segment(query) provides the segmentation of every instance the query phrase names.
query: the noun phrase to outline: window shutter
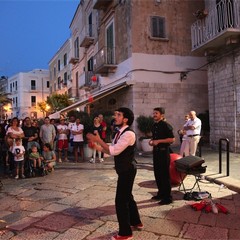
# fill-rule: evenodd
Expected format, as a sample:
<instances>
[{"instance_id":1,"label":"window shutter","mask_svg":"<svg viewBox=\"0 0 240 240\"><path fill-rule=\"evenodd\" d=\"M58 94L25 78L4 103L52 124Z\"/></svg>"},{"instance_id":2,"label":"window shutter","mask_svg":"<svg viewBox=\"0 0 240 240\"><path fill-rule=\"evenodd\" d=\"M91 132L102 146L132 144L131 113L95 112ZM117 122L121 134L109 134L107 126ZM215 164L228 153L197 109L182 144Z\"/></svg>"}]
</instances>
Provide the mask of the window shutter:
<instances>
[{"instance_id":1,"label":"window shutter","mask_svg":"<svg viewBox=\"0 0 240 240\"><path fill-rule=\"evenodd\" d=\"M151 18L151 33L152 37L159 38L166 38L165 29L165 18L156 16L152 17Z\"/></svg>"}]
</instances>

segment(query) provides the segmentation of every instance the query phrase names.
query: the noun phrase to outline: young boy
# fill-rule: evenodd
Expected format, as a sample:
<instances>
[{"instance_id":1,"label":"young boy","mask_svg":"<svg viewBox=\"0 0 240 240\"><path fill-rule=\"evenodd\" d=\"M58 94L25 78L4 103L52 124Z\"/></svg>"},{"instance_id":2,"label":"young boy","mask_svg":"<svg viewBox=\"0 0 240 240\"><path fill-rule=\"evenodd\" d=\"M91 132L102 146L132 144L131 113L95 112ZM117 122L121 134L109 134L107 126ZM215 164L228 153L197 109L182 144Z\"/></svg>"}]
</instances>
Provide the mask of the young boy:
<instances>
[{"instance_id":1,"label":"young boy","mask_svg":"<svg viewBox=\"0 0 240 240\"><path fill-rule=\"evenodd\" d=\"M31 153L29 154L29 158L33 163L33 167L35 172L36 170L37 164L39 168L40 166L41 168L41 161L44 159L40 156L40 152L39 154L37 146L33 145L32 145L31 149Z\"/></svg>"},{"instance_id":2,"label":"young boy","mask_svg":"<svg viewBox=\"0 0 240 240\"><path fill-rule=\"evenodd\" d=\"M21 139L20 138L16 138L15 141L15 146L12 147L12 152L14 156L14 159L16 167L16 174L15 179L19 179L19 171L21 171L21 178L25 178L24 173L24 159L25 149L22 145L21 143Z\"/></svg>"}]
</instances>

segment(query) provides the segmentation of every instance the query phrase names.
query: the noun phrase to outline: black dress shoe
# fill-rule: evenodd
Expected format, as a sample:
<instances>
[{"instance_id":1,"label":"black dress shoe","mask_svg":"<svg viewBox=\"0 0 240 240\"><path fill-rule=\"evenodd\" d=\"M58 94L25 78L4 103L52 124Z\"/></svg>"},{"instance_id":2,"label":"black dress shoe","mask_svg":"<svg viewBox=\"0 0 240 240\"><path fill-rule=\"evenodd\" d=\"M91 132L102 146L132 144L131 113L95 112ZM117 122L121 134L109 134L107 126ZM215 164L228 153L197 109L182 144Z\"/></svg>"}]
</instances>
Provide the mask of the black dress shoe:
<instances>
[{"instance_id":1,"label":"black dress shoe","mask_svg":"<svg viewBox=\"0 0 240 240\"><path fill-rule=\"evenodd\" d=\"M156 195L157 196L154 196L150 199L154 200L158 200L157 201L162 199L160 196Z\"/></svg>"},{"instance_id":2,"label":"black dress shoe","mask_svg":"<svg viewBox=\"0 0 240 240\"><path fill-rule=\"evenodd\" d=\"M162 200L157 204L162 205L168 205L172 203L173 201L169 199L170 200Z\"/></svg>"}]
</instances>

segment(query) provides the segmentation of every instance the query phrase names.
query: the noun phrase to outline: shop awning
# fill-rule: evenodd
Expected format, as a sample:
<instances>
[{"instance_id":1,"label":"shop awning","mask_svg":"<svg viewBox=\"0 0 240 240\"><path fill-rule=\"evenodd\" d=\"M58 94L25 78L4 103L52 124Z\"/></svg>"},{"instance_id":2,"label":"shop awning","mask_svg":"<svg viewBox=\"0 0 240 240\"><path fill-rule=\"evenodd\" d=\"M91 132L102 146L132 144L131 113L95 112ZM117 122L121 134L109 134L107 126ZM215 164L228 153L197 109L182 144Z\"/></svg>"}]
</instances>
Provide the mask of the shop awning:
<instances>
[{"instance_id":1,"label":"shop awning","mask_svg":"<svg viewBox=\"0 0 240 240\"><path fill-rule=\"evenodd\" d=\"M89 96L59 111L55 113L54 113L50 115L57 114L54 116L58 116L59 119L60 117L60 115L67 112L75 109L81 107L85 107L85 106L94 102L111 94L123 88L131 86L133 84L127 84L126 81L118 84L116 84L112 86L108 86L104 88L104 87L97 91L98 92L93 92L89 94ZM91 98L91 101L89 101L89 98Z\"/></svg>"}]
</instances>

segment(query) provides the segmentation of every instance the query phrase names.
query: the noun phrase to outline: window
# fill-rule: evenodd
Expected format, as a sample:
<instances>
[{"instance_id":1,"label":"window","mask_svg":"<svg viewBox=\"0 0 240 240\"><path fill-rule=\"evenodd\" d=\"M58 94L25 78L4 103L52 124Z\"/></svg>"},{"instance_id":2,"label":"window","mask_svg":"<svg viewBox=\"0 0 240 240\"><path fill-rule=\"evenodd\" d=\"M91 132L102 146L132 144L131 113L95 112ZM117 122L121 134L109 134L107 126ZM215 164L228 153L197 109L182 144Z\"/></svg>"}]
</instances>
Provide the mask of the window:
<instances>
[{"instance_id":1,"label":"window","mask_svg":"<svg viewBox=\"0 0 240 240\"><path fill-rule=\"evenodd\" d=\"M87 71L93 71L93 57L91 57L88 61L88 67Z\"/></svg>"},{"instance_id":2,"label":"window","mask_svg":"<svg viewBox=\"0 0 240 240\"><path fill-rule=\"evenodd\" d=\"M56 67L54 67L54 77L56 77Z\"/></svg>"},{"instance_id":3,"label":"window","mask_svg":"<svg viewBox=\"0 0 240 240\"><path fill-rule=\"evenodd\" d=\"M79 39L78 36L74 42L74 56L75 58L79 58Z\"/></svg>"},{"instance_id":4,"label":"window","mask_svg":"<svg viewBox=\"0 0 240 240\"><path fill-rule=\"evenodd\" d=\"M12 92L12 83L10 83L10 92Z\"/></svg>"},{"instance_id":5,"label":"window","mask_svg":"<svg viewBox=\"0 0 240 240\"><path fill-rule=\"evenodd\" d=\"M115 57L114 42L115 38L114 40L114 25L112 21L106 29L106 37L107 51L106 55L107 53L106 59L107 57L107 64L115 64Z\"/></svg>"},{"instance_id":6,"label":"window","mask_svg":"<svg viewBox=\"0 0 240 240\"><path fill-rule=\"evenodd\" d=\"M67 85L67 72L65 72L64 75L64 79L63 84L66 85Z\"/></svg>"},{"instance_id":7,"label":"window","mask_svg":"<svg viewBox=\"0 0 240 240\"><path fill-rule=\"evenodd\" d=\"M17 92L18 85L17 87L17 80L15 83L15 88Z\"/></svg>"},{"instance_id":8,"label":"window","mask_svg":"<svg viewBox=\"0 0 240 240\"><path fill-rule=\"evenodd\" d=\"M58 70L59 72L61 68L60 64L61 64L59 59L58 61Z\"/></svg>"},{"instance_id":9,"label":"window","mask_svg":"<svg viewBox=\"0 0 240 240\"><path fill-rule=\"evenodd\" d=\"M15 106L18 107L18 98L16 96L15 101Z\"/></svg>"},{"instance_id":10,"label":"window","mask_svg":"<svg viewBox=\"0 0 240 240\"><path fill-rule=\"evenodd\" d=\"M67 64L67 54L68 53L64 54L64 60L63 58L64 64L65 67Z\"/></svg>"},{"instance_id":11,"label":"window","mask_svg":"<svg viewBox=\"0 0 240 240\"><path fill-rule=\"evenodd\" d=\"M36 81L35 80L31 80L31 90L36 90Z\"/></svg>"},{"instance_id":12,"label":"window","mask_svg":"<svg viewBox=\"0 0 240 240\"><path fill-rule=\"evenodd\" d=\"M156 38L166 38L165 22L165 18L163 17L162 17L155 16L151 17L151 37Z\"/></svg>"},{"instance_id":13,"label":"window","mask_svg":"<svg viewBox=\"0 0 240 240\"><path fill-rule=\"evenodd\" d=\"M31 96L31 106L35 107L36 105L36 96Z\"/></svg>"},{"instance_id":14,"label":"window","mask_svg":"<svg viewBox=\"0 0 240 240\"><path fill-rule=\"evenodd\" d=\"M61 77L58 77L58 84L57 82L58 86L58 89L62 88L61 87Z\"/></svg>"},{"instance_id":15,"label":"window","mask_svg":"<svg viewBox=\"0 0 240 240\"><path fill-rule=\"evenodd\" d=\"M51 87L50 86L50 84L48 80L47 82L47 88Z\"/></svg>"}]
</instances>

